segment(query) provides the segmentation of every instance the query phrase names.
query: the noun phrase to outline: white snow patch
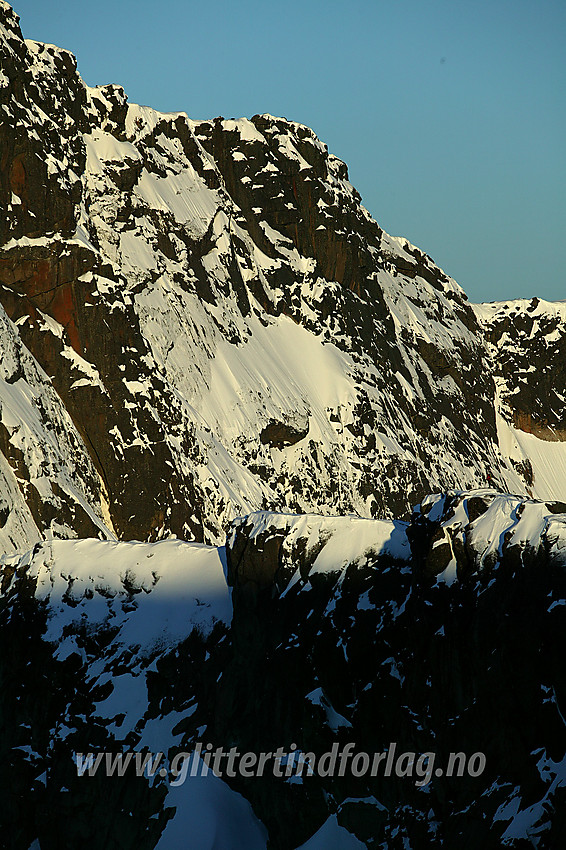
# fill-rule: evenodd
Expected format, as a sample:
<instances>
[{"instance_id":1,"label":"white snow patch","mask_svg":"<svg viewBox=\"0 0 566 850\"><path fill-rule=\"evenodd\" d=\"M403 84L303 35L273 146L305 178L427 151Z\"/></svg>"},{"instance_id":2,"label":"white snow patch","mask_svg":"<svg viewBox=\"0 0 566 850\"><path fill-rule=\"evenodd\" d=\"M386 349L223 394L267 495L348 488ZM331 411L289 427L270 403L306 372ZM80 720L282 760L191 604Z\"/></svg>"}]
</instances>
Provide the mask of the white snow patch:
<instances>
[{"instance_id":1,"label":"white snow patch","mask_svg":"<svg viewBox=\"0 0 566 850\"><path fill-rule=\"evenodd\" d=\"M315 834L306 842L295 850L365 850L366 846L353 835L344 828L339 825L336 815L331 815Z\"/></svg>"}]
</instances>

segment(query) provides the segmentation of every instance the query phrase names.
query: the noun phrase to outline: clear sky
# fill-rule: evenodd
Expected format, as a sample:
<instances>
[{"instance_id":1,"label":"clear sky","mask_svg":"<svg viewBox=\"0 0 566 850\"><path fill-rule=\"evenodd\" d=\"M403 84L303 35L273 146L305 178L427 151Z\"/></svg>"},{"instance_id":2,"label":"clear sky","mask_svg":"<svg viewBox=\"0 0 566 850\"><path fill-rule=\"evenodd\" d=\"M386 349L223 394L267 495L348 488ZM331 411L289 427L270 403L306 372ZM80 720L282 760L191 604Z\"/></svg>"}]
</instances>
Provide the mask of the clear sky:
<instances>
[{"instance_id":1,"label":"clear sky","mask_svg":"<svg viewBox=\"0 0 566 850\"><path fill-rule=\"evenodd\" d=\"M82 76L91 85L113 82L123 85L130 100L166 111L185 110L191 118L237 117L266 112L308 124L349 167L350 177L373 216L389 233L408 237L460 283L473 301L536 296L551 300L566 299L565 245L566 221L566 0L288 0L284 3L254 0L195 2L179 0L99 0L85 4L79 0L13 0L25 36L73 50Z\"/></svg>"}]
</instances>

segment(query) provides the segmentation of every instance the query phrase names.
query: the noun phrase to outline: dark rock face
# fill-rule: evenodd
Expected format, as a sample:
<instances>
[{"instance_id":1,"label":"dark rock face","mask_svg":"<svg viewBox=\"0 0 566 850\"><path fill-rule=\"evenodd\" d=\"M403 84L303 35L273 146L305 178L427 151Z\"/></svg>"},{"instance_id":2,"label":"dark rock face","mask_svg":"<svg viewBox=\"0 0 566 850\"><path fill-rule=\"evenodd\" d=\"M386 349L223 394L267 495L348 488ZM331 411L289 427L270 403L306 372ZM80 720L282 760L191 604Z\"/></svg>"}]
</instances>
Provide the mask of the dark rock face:
<instances>
[{"instance_id":1,"label":"dark rock face","mask_svg":"<svg viewBox=\"0 0 566 850\"><path fill-rule=\"evenodd\" d=\"M261 208L262 219L298 250L301 255L316 260L318 274L327 281L335 281L361 295L365 290L377 297L383 318L387 313L380 289L371 283L376 263L373 246L379 247L382 231L360 208L360 194L353 190L340 207L336 206L336 192L340 181L348 181L348 172L345 164L329 154L327 149L309 128L267 115L255 115L250 122L258 133L250 133L243 137L238 127L221 119L210 122L201 122L198 126L199 139L217 164L229 193L243 214L254 241L271 256L274 252L272 243L266 236L254 208ZM293 147L293 156L285 155L289 141ZM242 158L235 158L233 153L244 149L246 153Z\"/></svg>"},{"instance_id":2,"label":"dark rock face","mask_svg":"<svg viewBox=\"0 0 566 850\"><path fill-rule=\"evenodd\" d=\"M7 584L0 608L0 643L3 661L0 667L0 714L4 731L0 745L2 760L0 779L4 800L0 817L3 847L26 848L37 838L42 848L102 847L153 848L168 816L163 812L163 793L152 791L144 779L131 776L101 782L95 775L92 782L80 782L72 760L73 754L94 743L102 749L112 750L114 742L101 723L91 722L87 725L69 720L82 715L90 720L97 695L96 689L88 690L88 670L76 653L61 663L53 659L53 645L44 638L47 627L47 610L34 599L35 581L28 581L24 571L18 570L12 577L5 571L3 577ZM102 634L87 650L87 657L102 651L105 643ZM65 727L65 717L74 728L68 741L60 733ZM144 818L132 815L133 804L144 811Z\"/></svg>"},{"instance_id":3,"label":"dark rock face","mask_svg":"<svg viewBox=\"0 0 566 850\"><path fill-rule=\"evenodd\" d=\"M513 422L517 428L547 441L562 441L566 439L566 408L564 399L566 343L564 328L566 310L562 302L550 303L534 298L480 306L479 318L485 329L486 338L493 351L494 371L502 383L502 400L510 407Z\"/></svg>"},{"instance_id":4,"label":"dark rock face","mask_svg":"<svg viewBox=\"0 0 566 850\"><path fill-rule=\"evenodd\" d=\"M185 561L184 550L200 555L202 550L175 542L165 543L166 553L144 544L117 544L97 540L37 545L31 553L3 564L0 606L1 685L0 714L2 721L0 783L6 800L1 809L2 847L27 848L36 838L42 848L108 847L153 848L174 810L165 804L166 790L163 782L155 784L131 770L121 776L77 775L76 753L97 751L116 753L141 743L137 729L190 705L189 716L197 703L207 704L207 689L218 675L225 653L221 642L227 631L222 618L206 615L210 599L191 600L191 577L176 592L177 600L155 601L160 582L171 583L171 566L180 557L191 572L191 561ZM175 630L175 616L183 623L178 642L170 636ZM205 668L204 662L213 652L215 660ZM152 606L143 604L152 593ZM212 568L219 568L218 558L213 559ZM135 697L141 683L141 701Z\"/></svg>"},{"instance_id":5,"label":"dark rock face","mask_svg":"<svg viewBox=\"0 0 566 850\"><path fill-rule=\"evenodd\" d=\"M261 749L274 750L279 741L298 740L303 752L327 753L335 742L357 741L357 750L382 751L394 740L403 752L483 752L487 758L483 777L434 777L425 794L406 778L336 779L313 778L297 789L275 782L269 790L250 783L244 787L261 819L274 825L269 834L275 847L295 847L309 834L302 817L289 818L300 802L320 825L330 811L368 847L475 847L499 847L512 815L499 817L512 797L531 807L542 846L552 848L564 840L564 786L544 776L539 758L561 761L566 747L566 734L558 705L566 698L560 658L565 649L559 631L563 616L551 601L565 593L563 556L552 549L553 532L537 541L537 548L515 544L517 524L512 523L498 556L487 560L480 544L482 516L489 523L504 505L488 493L480 498L447 497L416 512L406 532L411 542L411 567L389 555L372 553L324 575L309 569L309 556L299 556L297 542L288 543L294 521L275 518L272 527L256 523L252 539L259 555L287 524L287 537L277 544L276 597L265 587L249 596L247 564L255 558L248 539L241 559L243 537L250 537L250 521L234 530L227 554L235 553L234 639L236 654L241 659L238 677L222 677L238 713L222 715L218 740L238 729L246 736L242 749L259 740ZM435 583L428 566L443 534L463 540L460 548L452 544L455 584ZM280 587L286 549L293 551L293 565L301 580ZM266 681L261 702L242 699L256 678ZM333 733L329 727L329 706L345 722ZM306 694L319 687L324 698L313 707ZM520 847L523 839L516 833L505 845ZM293 688L270 687L292 680Z\"/></svg>"},{"instance_id":6,"label":"dark rock face","mask_svg":"<svg viewBox=\"0 0 566 850\"><path fill-rule=\"evenodd\" d=\"M356 752L382 753L395 743L397 753L432 753L443 773L418 774L399 767L392 775L326 775L324 770L292 782L266 773L262 779L224 776L224 781L247 798L269 833L269 847L295 850L332 817L367 848L523 847L531 834L548 850L562 846L566 838L564 773L566 684L564 673L565 515L550 512L544 504L485 491L431 497L415 510L409 523L258 513L234 523L226 551L227 573L233 588L233 621L198 612L219 610L209 592L185 607L185 632L163 646L152 645L153 596L172 579L174 546L183 547L189 597L197 558L207 557L207 573L219 576L216 550L176 543L120 544L114 559L124 573L120 584L94 548L99 577L93 585L86 546L107 547L113 544L61 542L4 565L0 633L7 649L2 654L2 787L12 800L2 816L3 835L11 848L26 848L38 836L42 847L65 847L154 846L174 813L168 780L133 776L78 778L73 753L140 749L150 740L171 757L203 741L242 752L272 752L296 744L299 751L319 756L352 742ZM484 770L463 768L463 775L447 775L450 753L484 754ZM135 708L111 695L129 675L146 682ZM431 558L443 536L453 555L430 571ZM145 647L127 640L140 616L146 624ZM61 573L69 577L69 588L61 602L56 584ZM99 598L114 616L100 621ZM217 812L218 828L229 814Z\"/></svg>"},{"instance_id":7,"label":"dark rock face","mask_svg":"<svg viewBox=\"0 0 566 850\"><path fill-rule=\"evenodd\" d=\"M3 109L3 120L0 129L1 168L0 173L0 193L2 208L9 213L0 223L0 240L3 245L11 238L29 237L36 238L55 232L70 236L75 231L76 209L81 199L81 184L79 176L84 166L84 150L75 131L70 130L75 124L84 129L85 90L77 74L75 58L69 52L46 45L25 46L16 14L4 3L1 11L3 32L1 48L1 62L3 74L7 81L0 90L0 104ZM33 71L39 55L46 71L45 76L37 76ZM34 122L43 125L41 134L32 131ZM40 106L45 112L44 118L37 113Z\"/></svg>"},{"instance_id":8,"label":"dark rock face","mask_svg":"<svg viewBox=\"0 0 566 850\"><path fill-rule=\"evenodd\" d=\"M48 378L27 350L17 329L3 311L0 315L0 333L2 352L0 363L0 386L3 390L0 408L0 477L3 507L0 534L3 550L25 549L48 531L60 536L109 534L99 506L101 502L101 485L95 468L77 430Z\"/></svg>"},{"instance_id":9,"label":"dark rock face","mask_svg":"<svg viewBox=\"0 0 566 850\"><path fill-rule=\"evenodd\" d=\"M271 422L263 428L260 434L260 442L281 449L287 446L295 444L307 436L309 430L308 419L303 427L291 423L279 422Z\"/></svg>"}]
</instances>

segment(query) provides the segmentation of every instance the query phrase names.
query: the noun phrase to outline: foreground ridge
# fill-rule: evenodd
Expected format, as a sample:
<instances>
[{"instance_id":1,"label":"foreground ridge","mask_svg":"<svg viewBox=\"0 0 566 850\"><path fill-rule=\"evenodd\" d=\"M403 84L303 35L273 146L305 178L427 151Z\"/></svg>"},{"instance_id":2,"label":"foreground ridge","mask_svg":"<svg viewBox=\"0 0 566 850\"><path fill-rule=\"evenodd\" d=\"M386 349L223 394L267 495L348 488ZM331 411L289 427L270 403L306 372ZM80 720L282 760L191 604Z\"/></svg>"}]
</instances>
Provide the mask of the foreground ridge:
<instances>
[{"instance_id":1,"label":"foreground ridge","mask_svg":"<svg viewBox=\"0 0 566 850\"><path fill-rule=\"evenodd\" d=\"M223 848L299 848L312 837L344 847L400 847L408 839L414 849L464 846L519 847L535 833L541 847L560 847L566 835L562 813L566 794L564 704L564 613L566 553L566 505L543 503L486 489L428 496L406 522L260 512L233 521L226 549L178 541L134 543L88 540L52 542L21 556L5 557L1 573L0 636L11 673L3 678L2 794L18 787L2 824L11 847L75 846L79 838L87 847L170 847L190 830L195 850L209 850L221 835ZM325 753L428 753L445 767L451 753L481 760L479 772L418 774L399 768L361 773L303 772L293 777L267 768L255 779L244 771L205 773L202 758L208 743L214 751L273 754L278 749L321 757ZM120 753L148 753L163 765L194 755L194 772L144 774L107 772ZM104 763L89 774L84 761L89 753Z\"/></svg>"}]
</instances>

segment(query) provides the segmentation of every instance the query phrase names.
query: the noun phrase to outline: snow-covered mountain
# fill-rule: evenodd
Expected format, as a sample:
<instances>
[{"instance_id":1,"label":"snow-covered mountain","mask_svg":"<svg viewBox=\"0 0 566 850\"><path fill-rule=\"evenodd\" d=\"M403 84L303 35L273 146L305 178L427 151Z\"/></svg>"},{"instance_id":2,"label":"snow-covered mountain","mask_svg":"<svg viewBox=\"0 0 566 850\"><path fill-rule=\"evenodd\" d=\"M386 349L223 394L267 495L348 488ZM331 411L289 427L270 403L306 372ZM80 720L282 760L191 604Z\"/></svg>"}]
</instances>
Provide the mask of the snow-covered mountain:
<instances>
[{"instance_id":1,"label":"snow-covered mountain","mask_svg":"<svg viewBox=\"0 0 566 850\"><path fill-rule=\"evenodd\" d=\"M344 166L307 127L271 115L204 121L130 104L120 86L87 87L69 51L23 39L15 12L0 0L0 781L2 840L13 849L148 848L206 850L312 850L536 847L551 850L566 843L564 625L566 535L565 304L530 300L470 306L462 289L417 247L385 233L365 210ZM395 743L407 752L484 752L487 766L481 778L435 776L422 788L404 777L221 778L212 774L175 786L169 776L77 776L75 753L147 750L173 756L202 742L258 752L296 744L301 752L323 753L350 740L375 753Z\"/></svg>"},{"instance_id":2,"label":"snow-covered mountain","mask_svg":"<svg viewBox=\"0 0 566 850\"><path fill-rule=\"evenodd\" d=\"M500 372L492 353L499 320L482 307L478 318L462 290L425 255L404 240L388 236L368 214L347 177L347 169L307 127L266 115L237 120L192 121L183 113L163 113L128 103L120 86L87 87L78 76L74 57L65 50L22 39L15 14L2 2L2 206L0 266L3 350L18 343L71 417L73 431L42 464L34 450L61 429L55 411L33 410L18 423L7 412L16 392L39 399L34 384L16 370L2 376L2 462L6 505L20 504L1 528L3 548L20 549L24 535L31 546L51 524L55 536L84 535L85 510L91 524L123 539L157 539L172 532L184 538L221 543L232 518L262 508L385 517L406 512L426 493L453 487L484 486L488 477L502 488L537 493L536 463L533 483L515 456L496 421L496 387ZM519 374L524 323L514 322L516 347L506 346L505 381ZM550 400L524 397L525 415L542 416ZM24 429L36 434L39 427L47 433L17 459ZM77 462L86 480L77 481ZM528 317L527 304L516 307Z\"/></svg>"}]
</instances>

